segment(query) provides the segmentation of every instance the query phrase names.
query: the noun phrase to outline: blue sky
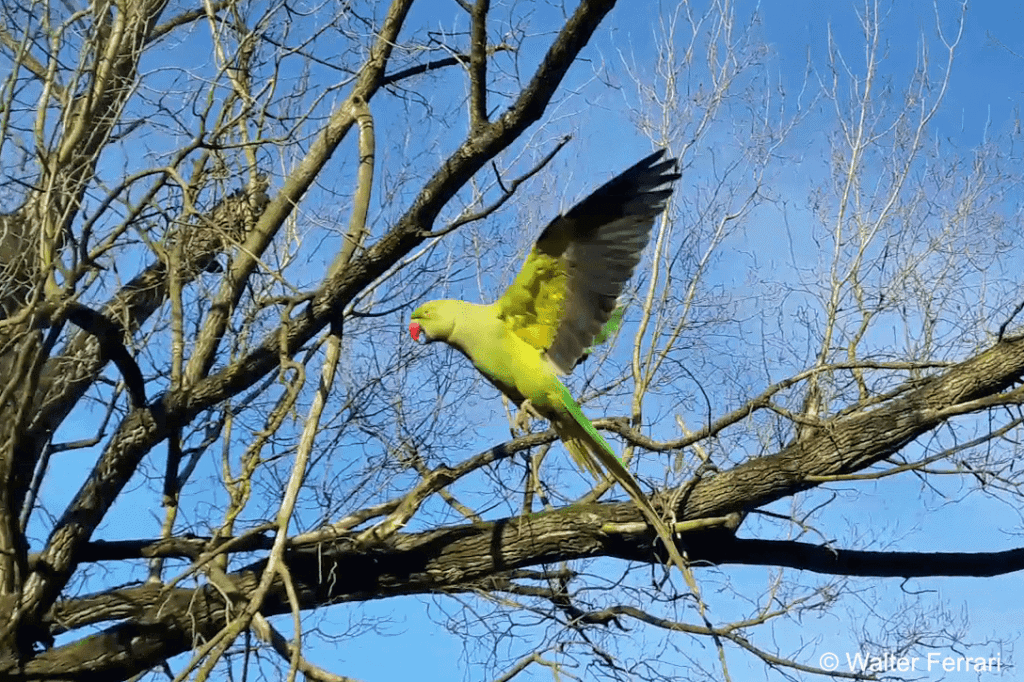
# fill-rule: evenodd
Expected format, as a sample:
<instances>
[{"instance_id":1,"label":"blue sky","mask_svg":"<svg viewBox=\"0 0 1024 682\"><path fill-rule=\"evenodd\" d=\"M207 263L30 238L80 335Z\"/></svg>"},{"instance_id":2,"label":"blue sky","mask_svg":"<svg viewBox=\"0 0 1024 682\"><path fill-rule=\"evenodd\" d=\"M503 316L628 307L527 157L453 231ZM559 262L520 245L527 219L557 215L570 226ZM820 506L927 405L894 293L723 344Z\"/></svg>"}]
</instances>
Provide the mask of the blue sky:
<instances>
[{"instance_id":1,"label":"blue sky","mask_svg":"<svg viewBox=\"0 0 1024 682\"><path fill-rule=\"evenodd\" d=\"M493 247L480 255L479 264L462 266L453 291L469 298L496 294L542 222L648 152L652 144L634 129L629 108L637 103L629 78L629 64L651 76L657 13L650 4L619 2L572 71L543 125L527 134L541 155L564 132L576 136L554 165L559 176L537 178L543 187L490 221L449 239L430 257L442 265L478 242ZM765 180L776 201L759 207L722 245L708 275L709 290L730 297L722 309L739 316L726 337L689 338L695 374L718 399L712 406L715 417L736 406L727 402L745 391L714 387L714 373L734 361L749 364L747 396L807 364L800 332L790 318L812 308L809 298L789 297L780 302L757 288L769 281L790 283L817 253L808 195L828 163L827 134L829 111L818 104L808 110L777 151L790 162L775 165ZM306 625L334 635L358 628L367 630L336 645L311 638L309 658L335 672L365 680L483 680L501 673L486 662L513 660L533 650L537 632L522 625L529 617L506 613L476 598L425 597L335 606L304 615ZM836 545L926 551L983 551L1019 545L1020 517L1010 506L967 489L970 482L945 477L931 491L909 475L866 484L833 485L798 500L804 511L833 495L837 498L814 519ZM986 639L1018 639L1019 575L989 579L869 580L854 582L862 600L849 595L836 609L755 633L754 641L813 666L824 652L854 652L858 624L874 628L870 606L889 613L925 597L968 620L969 655L1000 655L1008 664L1012 652ZM1015 2L989 2L970 7L948 92L929 132L934 144L965 156L1013 131L1024 89L1024 10ZM779 116L793 117L812 101L826 63L828 28L854 72L863 67L863 42L855 6L842 2L769 0L737 4L738 24L745 27L756 10L751 36L768 46L758 76L779 90ZM925 44L934 63L940 62L932 3L915 0L885 9L883 73L897 89L906 84ZM399 158L403 146L429 162L452 150L445 142L461 134L465 119L455 116L449 136L418 107L382 98L377 123L383 160ZM475 381L470 367L456 367L454 380L472 388L467 415L461 402L447 404L456 426L480 436L446 458L454 462L507 436L495 392ZM735 157L729 144L746 125L737 106L730 121L693 152L677 193L699 196L722 162ZM727 567L697 574L709 594L729 586L741 597L717 602L717 619L741 614L743 597L759 601L776 573L773 569ZM112 511L101 537L151 537L158 533L159 516L131 513L136 506L157 510L140 474L130 495ZM682 652L663 651L661 632L634 625L630 633L613 637L612 646L623 659L662 656L668 661L692 654L713 669L713 652L676 637ZM651 430L663 436L674 431L673 411L680 410L694 429L706 411L693 384L674 384L646 408ZM61 478L44 488L47 509L61 509L73 491L60 483L81 480L93 463L85 456L61 462ZM542 4L529 14L537 32L519 58L524 69L538 60L551 37L545 20L558 12ZM348 218L344 203L317 189L310 194L304 216ZM777 326L792 334L793 350L777 352L776 363L759 370L755 361ZM486 613L498 627L516 622L495 650L476 647ZM402 143L410 113L436 136L437 146ZM743 654L731 653L733 679L764 679L761 665ZM374 216L379 230L405 206L401 197L390 204L379 184ZM785 537L786 526L753 517L740 535ZM416 372L462 359L440 348L430 348ZM626 414L629 395L588 406L588 413ZM201 484L185 492L196 509L223 503ZM422 5L422 24L452 25L436 18L454 13L447 4ZM625 571L619 562L586 562L586 570L614 579ZM337 233L309 257L307 275L314 282L318 263L337 241ZM940 26L953 32L958 4L940 1ZM350 169L351 143L338 154L339 187ZM552 479L574 491L586 483L570 471ZM385 320L397 339L404 329L406 310ZM552 679L549 669L537 666L517 680ZM450 103L439 93L433 105L443 112L462 95L453 87ZM656 481L659 463L647 461L640 471ZM978 675L929 675L923 679L979 679ZM345 470L341 461L322 474L322 481ZM789 500L771 506L780 515L793 512ZM153 476L162 466L162 454L145 465ZM642 568L628 578L642 585L650 573ZM769 439L760 451L744 450L743 457L772 452ZM693 88L703 82L697 65L689 75ZM403 282L408 296L430 294ZM359 448L346 442L339 452L349 457ZM827 578L801 577L801 582L826 584ZM204 58L206 53L187 49L176 52ZM287 633L289 617L274 620ZM574 378L573 389L584 386L584 377ZM623 336L636 327L626 320ZM216 477L216 463L204 475ZM384 343L388 353L403 351ZM447 512L437 508L431 521Z\"/></svg>"},{"instance_id":2,"label":"blue sky","mask_svg":"<svg viewBox=\"0 0 1024 682\"><path fill-rule=\"evenodd\" d=\"M837 498L815 520L836 546L927 551L990 551L1014 546L1020 517L1005 504L971 491L963 481L945 478L936 483L937 494L923 498L921 480L904 476L868 484L835 485L800 500L804 510L834 494ZM1016 575L990 579L868 580L852 582L859 595L830 611L766 632L755 632L754 641L791 655L800 663L816 665L825 652L856 653L858 634L880 635L869 609L895 614L926 599L937 608L947 609L949 622L964 622L970 643L963 655L997 657L1007 668L1000 679L1012 679L1012 648L988 640L993 638L1011 642L1020 636L1015 597L1020 591ZM554 208L565 206L648 149L640 136L634 144L622 103L630 98L620 55L632 51L642 62L650 43L655 15L622 2L610 16L586 53L594 61L579 64L568 80L567 89L579 88L576 97L561 103L550 118L561 124L569 118L579 146L568 151L565 192L541 200ZM1022 10L1014 3L987 3L969 9L948 93L930 131L936 140L965 155L1013 129L1024 83L1021 55L1024 49L1018 30ZM325 622L344 621L354 611L395 620L391 635L380 639L367 634L350 647L316 654L315 661L360 679L489 679L474 663L488 656L437 624L442 600L410 598L330 610ZM828 28L854 71L863 68L863 46L855 8L843 3L765 1L756 5L760 21L754 31L771 49L763 64L771 80L786 92L786 110L791 112L803 86L805 103L816 87L814 80L804 86L808 65L819 74L825 63ZM807 175L819 172L826 154L823 133L812 124L829 113L813 112L782 148L806 163L776 170L774 188L789 208L784 217L776 206L763 208L760 224L749 224L729 242L734 250L716 264L713 279L740 292L751 273L800 266L814 243L793 244L771 228L785 222L799 235L810 215L799 209L808 191ZM897 86L906 83L925 43L935 63L943 59L935 42L935 19L930 2L908 2L889 9L883 32L886 56L879 70ZM699 573L707 589L729 585L757 600L775 570L726 567L720 571ZM625 657L658 655L661 634L637 626L615 649ZM734 679L763 679L763 665L739 653L729 656ZM499 655L510 661L531 651L531 641L502 641ZM940 2L940 24L946 33L954 31L958 5ZM926 671L924 679L988 679L976 673L942 673L936 668ZM779 533L779 528L752 519L742 536ZM623 88L615 91L592 79L598 62L607 68L608 81ZM759 309L754 309L742 331L757 339ZM681 185L696 181L707 160L696 154L693 176L684 176ZM549 670L539 667L517 679L551 679ZM593 561L589 569L616 575L623 569ZM710 661L714 654L706 647L695 652L683 641L684 650ZM789 500L771 507L784 515L791 511ZM717 616L725 619L729 606L718 603ZM738 13L753 11L754 4L739 3ZM773 377L782 378L785 367L776 367ZM380 656L381 652L402 651L400 656ZM475 601L475 608L488 612L488 607ZM576 670L586 680L594 673ZM727 406L715 404L716 416ZM825 585L826 577L809 579Z\"/></svg>"}]
</instances>

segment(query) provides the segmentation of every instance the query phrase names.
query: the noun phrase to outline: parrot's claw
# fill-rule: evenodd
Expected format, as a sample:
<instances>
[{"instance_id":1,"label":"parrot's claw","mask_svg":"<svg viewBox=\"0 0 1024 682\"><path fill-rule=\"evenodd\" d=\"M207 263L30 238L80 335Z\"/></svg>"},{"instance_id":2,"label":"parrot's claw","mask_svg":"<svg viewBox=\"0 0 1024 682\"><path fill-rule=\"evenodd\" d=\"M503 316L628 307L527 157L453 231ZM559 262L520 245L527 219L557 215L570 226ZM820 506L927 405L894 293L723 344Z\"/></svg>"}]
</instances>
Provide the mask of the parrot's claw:
<instances>
[{"instance_id":1,"label":"parrot's claw","mask_svg":"<svg viewBox=\"0 0 1024 682\"><path fill-rule=\"evenodd\" d=\"M515 428L523 432L529 432L530 418L542 419L543 417L533 408L529 399L525 399L521 405L515 420Z\"/></svg>"}]
</instances>

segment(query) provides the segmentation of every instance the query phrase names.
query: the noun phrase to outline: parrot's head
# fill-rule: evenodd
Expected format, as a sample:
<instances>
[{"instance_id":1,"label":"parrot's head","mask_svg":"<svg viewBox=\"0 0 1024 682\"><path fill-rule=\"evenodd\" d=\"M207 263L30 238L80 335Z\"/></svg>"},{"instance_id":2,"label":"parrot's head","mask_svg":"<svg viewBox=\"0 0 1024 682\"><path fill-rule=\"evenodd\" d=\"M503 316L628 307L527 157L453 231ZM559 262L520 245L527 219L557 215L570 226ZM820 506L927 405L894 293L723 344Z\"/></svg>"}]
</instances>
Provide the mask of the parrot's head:
<instances>
[{"instance_id":1,"label":"parrot's head","mask_svg":"<svg viewBox=\"0 0 1024 682\"><path fill-rule=\"evenodd\" d=\"M415 341L419 342L422 334L425 343L436 341L447 341L452 333L456 317L452 308L458 301L437 300L426 303L415 310L412 315L409 330L410 334Z\"/></svg>"}]
</instances>

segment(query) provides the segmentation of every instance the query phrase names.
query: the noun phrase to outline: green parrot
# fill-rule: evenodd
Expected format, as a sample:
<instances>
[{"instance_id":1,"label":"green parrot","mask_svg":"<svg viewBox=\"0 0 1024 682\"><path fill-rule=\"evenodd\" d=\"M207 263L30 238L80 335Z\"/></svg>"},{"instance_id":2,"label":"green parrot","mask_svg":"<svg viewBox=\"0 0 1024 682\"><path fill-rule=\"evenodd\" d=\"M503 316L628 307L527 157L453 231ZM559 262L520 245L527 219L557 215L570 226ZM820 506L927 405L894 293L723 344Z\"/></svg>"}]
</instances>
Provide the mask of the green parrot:
<instances>
[{"instance_id":1,"label":"green parrot","mask_svg":"<svg viewBox=\"0 0 1024 682\"><path fill-rule=\"evenodd\" d=\"M570 373L581 357L609 327L617 326L613 316L622 314L617 299L640 260L657 216L662 212L678 177L677 162L661 149L606 183L565 214L557 216L542 232L518 275L500 299L486 306L458 300L435 300L418 307L412 314L409 331L415 341L442 341L461 351L492 384L527 413L533 413L549 421L578 465L602 481L605 471L626 490L658 534L674 561L685 574L689 572L673 541L672 532L650 504L639 485L610 446L585 415L557 375Z\"/></svg>"}]
</instances>

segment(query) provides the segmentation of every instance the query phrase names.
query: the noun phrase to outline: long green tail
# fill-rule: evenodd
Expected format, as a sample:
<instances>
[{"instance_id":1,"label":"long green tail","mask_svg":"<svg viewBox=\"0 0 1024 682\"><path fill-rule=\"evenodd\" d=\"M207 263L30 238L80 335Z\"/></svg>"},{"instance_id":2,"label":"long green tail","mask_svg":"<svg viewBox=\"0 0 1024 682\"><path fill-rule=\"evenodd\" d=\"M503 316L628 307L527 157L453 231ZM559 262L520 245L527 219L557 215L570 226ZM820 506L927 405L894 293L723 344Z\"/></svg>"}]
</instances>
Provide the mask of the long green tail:
<instances>
[{"instance_id":1,"label":"long green tail","mask_svg":"<svg viewBox=\"0 0 1024 682\"><path fill-rule=\"evenodd\" d=\"M614 451L584 414L567 389L561 385L562 404L573 418L553 421L553 426L577 464L600 480L606 472L625 490L644 515L650 525L654 528L673 561L687 577L688 584L693 580L685 561L679 553L673 538L672 531L655 510L633 476L625 467ZM690 584L691 589L695 589L695 584Z\"/></svg>"},{"instance_id":2,"label":"long green tail","mask_svg":"<svg viewBox=\"0 0 1024 682\"><path fill-rule=\"evenodd\" d=\"M665 546L672 561L682 573L688 587L696 600L698 611L708 630L715 631L707 616L705 607L699 588L688 564L676 546L671 529L656 512L637 482L616 455L614 451L584 414L567 389L559 383L561 401L571 417L553 420L552 425L576 462L599 479L603 478L602 468L626 491L654 529ZM720 657L724 656L718 637L714 635L719 651Z\"/></svg>"}]
</instances>

